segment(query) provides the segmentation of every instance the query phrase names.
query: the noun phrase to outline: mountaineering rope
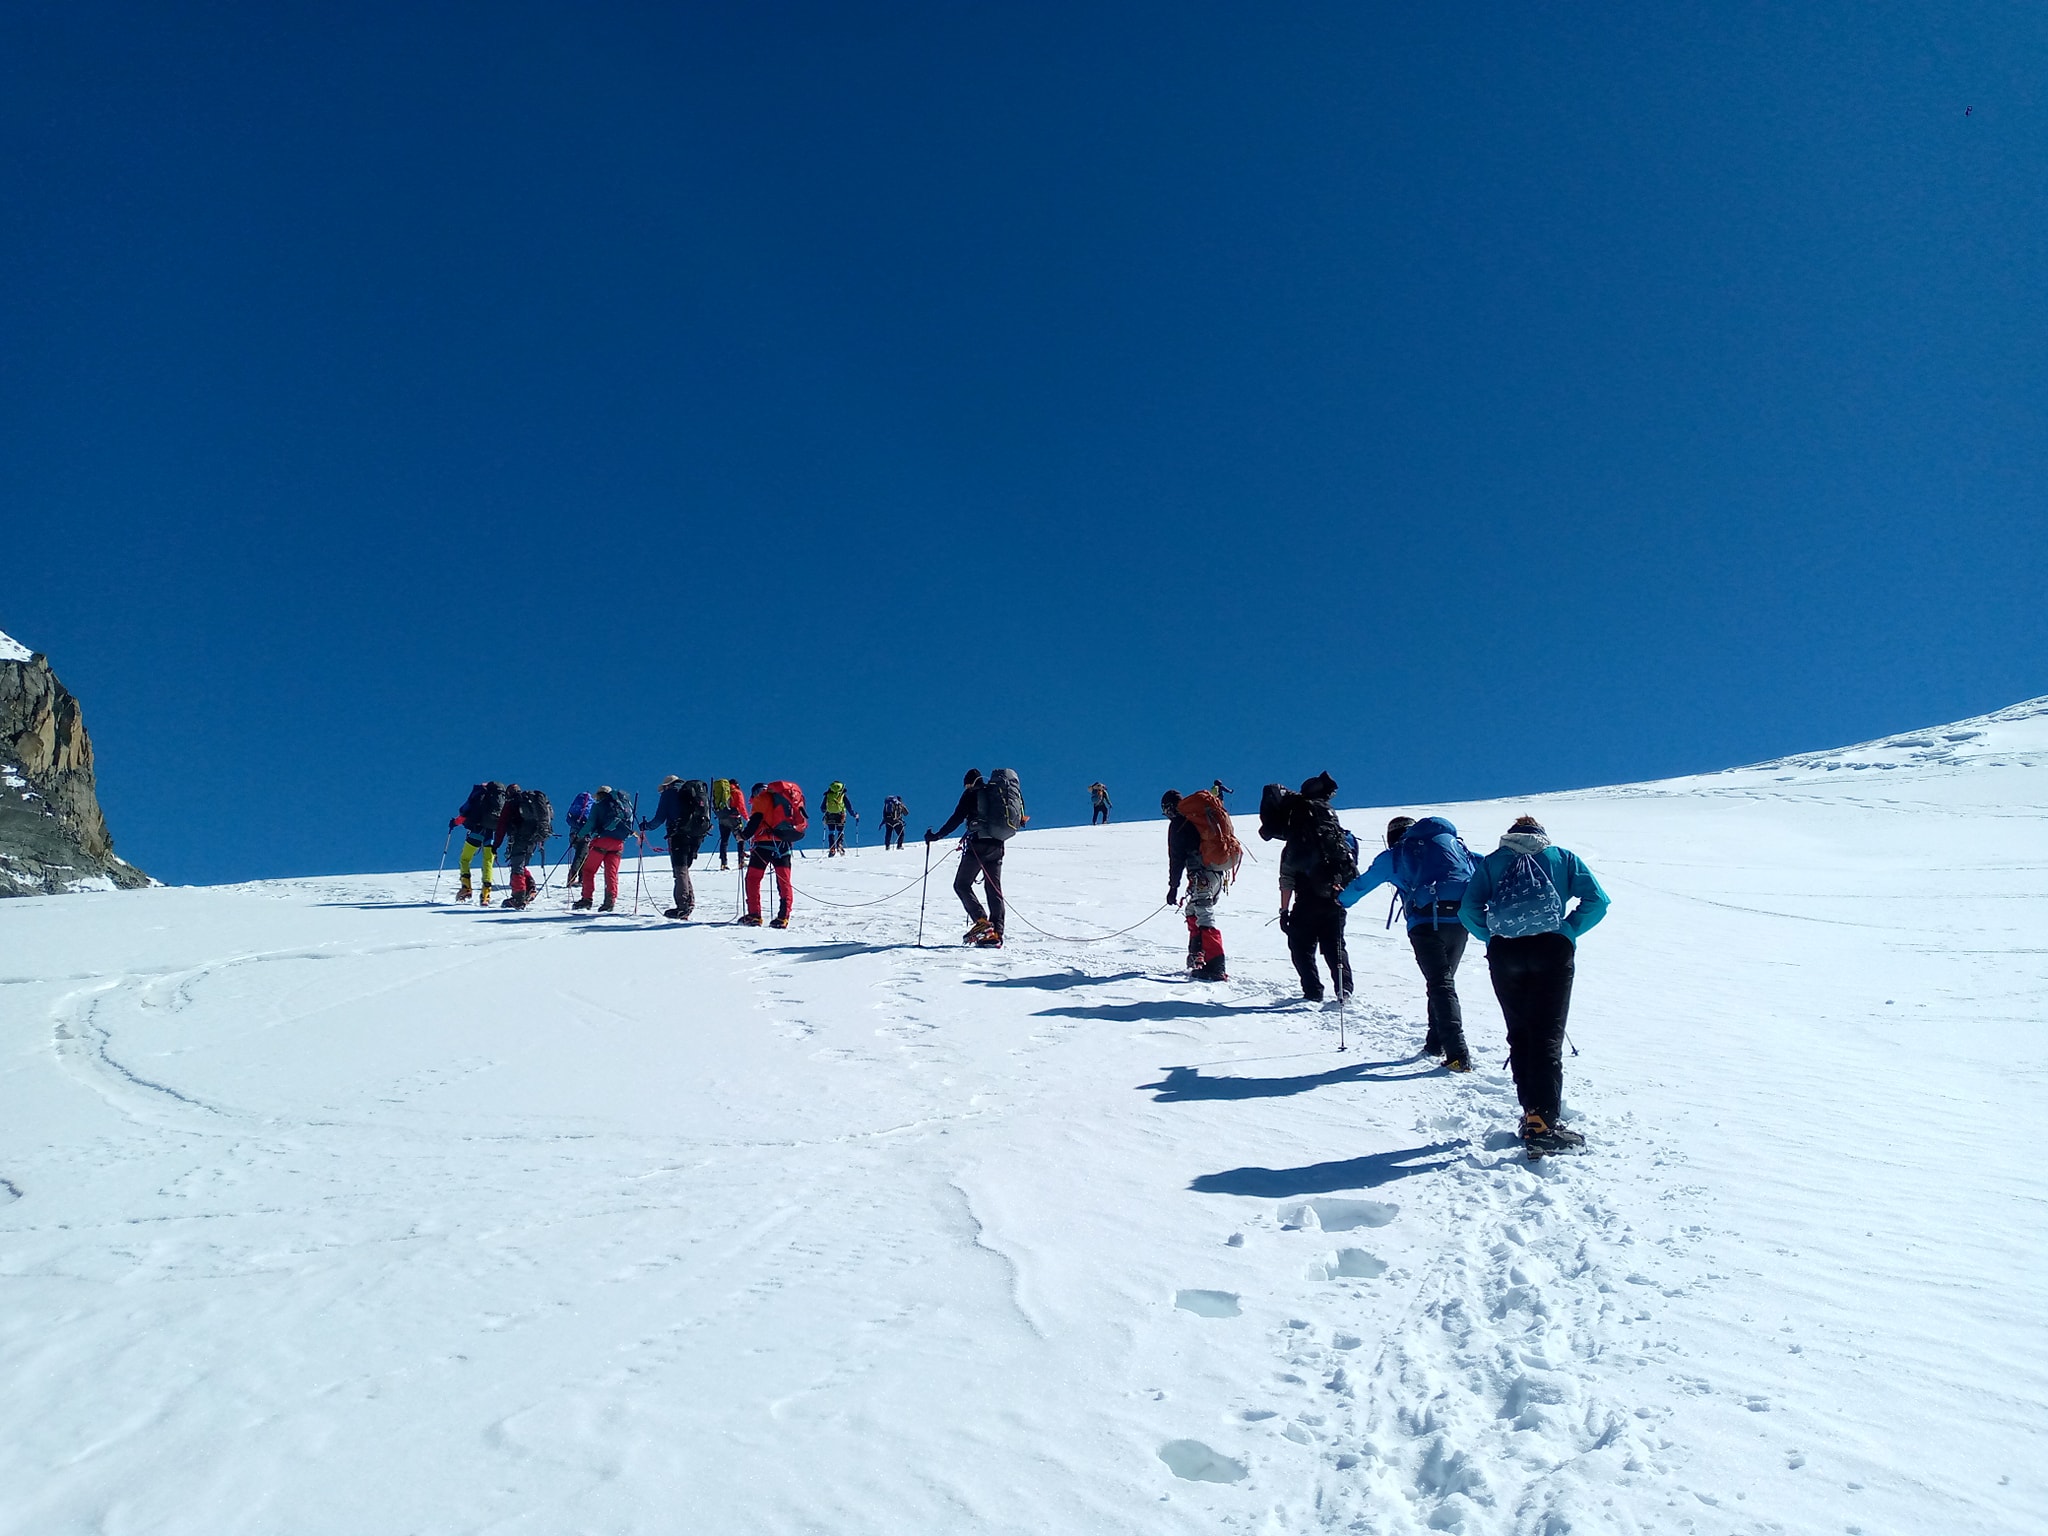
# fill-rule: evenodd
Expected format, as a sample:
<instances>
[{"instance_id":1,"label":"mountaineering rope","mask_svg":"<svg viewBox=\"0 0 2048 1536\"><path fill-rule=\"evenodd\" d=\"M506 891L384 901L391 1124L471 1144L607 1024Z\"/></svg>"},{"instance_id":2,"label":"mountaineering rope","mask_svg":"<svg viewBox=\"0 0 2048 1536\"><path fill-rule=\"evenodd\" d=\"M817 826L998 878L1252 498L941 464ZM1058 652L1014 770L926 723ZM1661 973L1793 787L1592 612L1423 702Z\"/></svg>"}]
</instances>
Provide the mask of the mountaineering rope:
<instances>
[{"instance_id":1,"label":"mountaineering rope","mask_svg":"<svg viewBox=\"0 0 2048 1536\"><path fill-rule=\"evenodd\" d=\"M1008 898L1006 892L1005 899L1008 910L1034 932L1058 942L1081 944L1100 942L1124 936L1145 925L1170 907L1172 903L1163 903L1142 919L1126 928L1110 933L1084 937L1074 937L1056 934L1039 927L1019 910L1013 900Z\"/></svg>"},{"instance_id":2,"label":"mountaineering rope","mask_svg":"<svg viewBox=\"0 0 2048 1536\"><path fill-rule=\"evenodd\" d=\"M925 875L921 874L902 887L883 896L864 901L854 902L841 902L822 897L807 888L805 892L807 899L827 906L845 909L854 909L877 905L906 893L909 889L922 883ZM792 880L792 892L796 889Z\"/></svg>"}]
</instances>

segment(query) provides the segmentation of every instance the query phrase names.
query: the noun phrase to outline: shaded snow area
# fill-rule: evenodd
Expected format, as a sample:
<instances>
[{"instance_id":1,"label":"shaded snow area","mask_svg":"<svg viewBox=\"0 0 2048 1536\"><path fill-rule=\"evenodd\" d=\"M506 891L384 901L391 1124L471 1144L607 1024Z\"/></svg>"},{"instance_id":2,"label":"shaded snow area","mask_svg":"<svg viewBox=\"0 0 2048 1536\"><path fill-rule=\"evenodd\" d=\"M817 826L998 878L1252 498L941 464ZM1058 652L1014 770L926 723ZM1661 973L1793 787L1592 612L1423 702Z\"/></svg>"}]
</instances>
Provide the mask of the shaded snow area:
<instances>
[{"instance_id":1,"label":"shaded snow area","mask_svg":"<svg viewBox=\"0 0 2048 1536\"><path fill-rule=\"evenodd\" d=\"M24 662L31 659L32 653L28 648L4 633L0 633L0 662Z\"/></svg>"},{"instance_id":2,"label":"shaded snow area","mask_svg":"<svg viewBox=\"0 0 2048 1536\"><path fill-rule=\"evenodd\" d=\"M1006 951L957 948L963 919L935 868L923 951L916 948L918 851L802 861L792 931L569 915L553 893L528 914L429 904L432 873L11 901L0 917L0 1532L1211 1533L2026 1532L2048 1523L2048 1177L2037 1149L2048 1048L2048 716L2037 707L1942 732L1718 776L1448 811L1479 847L1527 808L1601 874L1616 905L1581 948L1567 1095L1587 1152L1525 1164L1482 957L1463 976L1478 1073L1454 1078L1421 1057L1420 979L1379 898L1352 914L1361 995L1346 1017L1302 1008L1272 913L1275 848L1263 844L1222 910L1233 981L1209 988L1177 978L1186 944L1170 913L1105 944L1056 942L1016 921ZM1009 885L1019 916L1067 938L1138 922L1165 894L1164 829L1159 823L1026 833L1012 844ZM699 915L730 917L735 887L712 862ZM1384 812L1347 815L1369 842Z\"/></svg>"}]
</instances>

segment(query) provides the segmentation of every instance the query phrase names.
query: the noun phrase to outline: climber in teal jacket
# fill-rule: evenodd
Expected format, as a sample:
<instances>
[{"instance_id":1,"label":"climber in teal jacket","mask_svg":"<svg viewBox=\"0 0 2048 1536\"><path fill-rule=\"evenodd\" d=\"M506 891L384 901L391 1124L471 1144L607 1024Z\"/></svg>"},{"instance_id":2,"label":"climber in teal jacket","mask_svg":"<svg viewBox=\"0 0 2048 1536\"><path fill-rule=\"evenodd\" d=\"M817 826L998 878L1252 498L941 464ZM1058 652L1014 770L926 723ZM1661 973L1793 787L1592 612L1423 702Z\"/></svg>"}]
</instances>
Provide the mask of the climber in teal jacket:
<instances>
[{"instance_id":1,"label":"climber in teal jacket","mask_svg":"<svg viewBox=\"0 0 2048 1536\"><path fill-rule=\"evenodd\" d=\"M1522 816L1512 824L1497 850L1478 861L1461 903L1458 916L1469 932L1486 943L1490 979L1506 1025L1511 1067L1522 1109L1521 1138L1531 1159L1584 1146L1584 1135L1562 1124L1563 1044L1575 969L1577 939L1605 916L1610 899L1578 856L1554 845L1534 817Z\"/></svg>"},{"instance_id":2,"label":"climber in teal jacket","mask_svg":"<svg viewBox=\"0 0 2048 1536\"><path fill-rule=\"evenodd\" d=\"M1487 914L1503 879L1525 854L1534 858L1542 868L1558 898L1556 921L1530 927L1527 918L1517 925L1517 936L1546 931L1562 933L1574 943L1606 915L1611 899L1585 864L1571 851L1554 846L1540 829L1532 831L1513 830L1503 836L1497 850L1475 861L1475 869L1459 907L1458 918L1475 938L1486 943L1496 936ZM1575 899L1578 904L1567 912L1566 905Z\"/></svg>"}]
</instances>

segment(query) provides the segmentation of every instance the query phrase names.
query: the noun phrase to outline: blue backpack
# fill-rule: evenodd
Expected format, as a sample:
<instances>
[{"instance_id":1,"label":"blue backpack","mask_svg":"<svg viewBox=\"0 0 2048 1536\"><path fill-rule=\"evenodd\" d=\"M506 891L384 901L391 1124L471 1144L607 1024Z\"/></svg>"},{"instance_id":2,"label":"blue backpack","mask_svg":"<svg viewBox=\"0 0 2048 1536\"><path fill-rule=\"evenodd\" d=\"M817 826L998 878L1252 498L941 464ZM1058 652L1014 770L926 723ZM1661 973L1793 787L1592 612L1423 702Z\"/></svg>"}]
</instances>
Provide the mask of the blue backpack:
<instances>
[{"instance_id":1,"label":"blue backpack","mask_svg":"<svg viewBox=\"0 0 2048 1536\"><path fill-rule=\"evenodd\" d=\"M1551 878L1546 861L1537 855L1519 854L1496 881L1494 891L1486 903L1486 924L1495 936L1509 938L1525 937L1561 931L1565 903Z\"/></svg>"},{"instance_id":2,"label":"blue backpack","mask_svg":"<svg viewBox=\"0 0 2048 1536\"><path fill-rule=\"evenodd\" d=\"M1411 914L1428 911L1440 903L1461 900L1475 870L1474 860L1452 824L1440 817L1426 817L1415 822L1394 847L1392 857L1395 881Z\"/></svg>"}]
</instances>

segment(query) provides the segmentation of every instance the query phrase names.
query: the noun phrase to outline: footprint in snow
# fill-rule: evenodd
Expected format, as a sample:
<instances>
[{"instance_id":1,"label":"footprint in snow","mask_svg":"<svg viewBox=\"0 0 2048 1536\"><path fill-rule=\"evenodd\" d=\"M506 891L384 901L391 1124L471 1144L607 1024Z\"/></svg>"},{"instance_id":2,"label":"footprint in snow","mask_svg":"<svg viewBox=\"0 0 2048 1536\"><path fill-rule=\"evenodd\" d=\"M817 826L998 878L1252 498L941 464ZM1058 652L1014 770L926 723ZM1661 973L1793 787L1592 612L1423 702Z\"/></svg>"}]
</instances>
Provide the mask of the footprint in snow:
<instances>
[{"instance_id":1,"label":"footprint in snow","mask_svg":"<svg viewBox=\"0 0 2048 1536\"><path fill-rule=\"evenodd\" d=\"M1352 1199L1316 1198L1307 1201L1281 1207L1278 1212L1279 1224L1286 1230L1319 1229L1325 1231L1342 1231L1388 1225L1398 1216L1399 1206L1395 1203Z\"/></svg>"},{"instance_id":2,"label":"footprint in snow","mask_svg":"<svg viewBox=\"0 0 2048 1536\"><path fill-rule=\"evenodd\" d=\"M1200 1441L1189 1439L1179 1439L1164 1443L1156 1453L1176 1476L1185 1480L1231 1483L1243 1480L1248 1474L1248 1466L1216 1451Z\"/></svg>"}]
</instances>

